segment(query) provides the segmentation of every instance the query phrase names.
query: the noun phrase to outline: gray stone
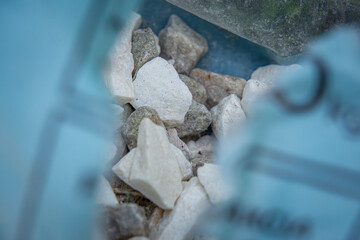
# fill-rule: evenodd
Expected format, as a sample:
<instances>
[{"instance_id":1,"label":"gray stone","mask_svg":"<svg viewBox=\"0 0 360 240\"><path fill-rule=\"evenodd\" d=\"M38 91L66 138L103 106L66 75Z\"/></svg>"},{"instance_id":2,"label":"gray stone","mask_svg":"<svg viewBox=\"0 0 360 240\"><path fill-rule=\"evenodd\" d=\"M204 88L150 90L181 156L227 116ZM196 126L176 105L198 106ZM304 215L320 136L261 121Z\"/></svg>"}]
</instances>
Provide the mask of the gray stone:
<instances>
[{"instance_id":1,"label":"gray stone","mask_svg":"<svg viewBox=\"0 0 360 240\"><path fill-rule=\"evenodd\" d=\"M139 29L133 32L132 39L132 47L131 51L133 55L134 59L134 72L137 72L140 67L147 62L152 59L160 55L160 49L158 37L156 36L150 28L145 28L147 29Z\"/></svg>"},{"instance_id":2,"label":"gray stone","mask_svg":"<svg viewBox=\"0 0 360 240\"><path fill-rule=\"evenodd\" d=\"M144 209L135 204L119 204L115 206L104 206L102 210L102 229L109 240L126 240L131 237L136 236L146 236L148 231L146 227L146 218Z\"/></svg>"},{"instance_id":3,"label":"gray stone","mask_svg":"<svg viewBox=\"0 0 360 240\"><path fill-rule=\"evenodd\" d=\"M333 0L299 1L277 0L218 0L214 1L204 0L166 0L181 8L246 39L261 45L273 51L280 56L291 56L302 52L306 45L306 43L316 36L328 30L334 26L343 23L354 23L360 26L360 5L358 1Z\"/></svg>"},{"instance_id":4,"label":"gray stone","mask_svg":"<svg viewBox=\"0 0 360 240\"><path fill-rule=\"evenodd\" d=\"M182 74L179 74L180 79L186 84L192 94L194 100L199 103L204 104L206 104L205 103L207 99L207 95L205 87L200 83L198 81L187 76Z\"/></svg>"},{"instance_id":5,"label":"gray stone","mask_svg":"<svg viewBox=\"0 0 360 240\"><path fill-rule=\"evenodd\" d=\"M125 123L122 128L122 133L128 146L130 150L136 147L137 146L137 142L138 130L141 122L144 118L148 118L158 125L164 127L164 126L159 116L156 111L150 107L144 106L140 107L133 112L129 117Z\"/></svg>"},{"instance_id":6,"label":"gray stone","mask_svg":"<svg viewBox=\"0 0 360 240\"><path fill-rule=\"evenodd\" d=\"M216 105L224 98L229 95L224 89L216 85L211 85L207 87L207 101L206 103L208 108L211 108Z\"/></svg>"},{"instance_id":7,"label":"gray stone","mask_svg":"<svg viewBox=\"0 0 360 240\"><path fill-rule=\"evenodd\" d=\"M206 71L198 68L191 70L190 77L198 81L203 84L207 91L208 99L207 104L209 108L213 107L215 105L225 97L231 94L236 94L241 99L243 91L246 83L245 79L215 73ZM219 88L223 89L222 92Z\"/></svg>"},{"instance_id":8,"label":"gray stone","mask_svg":"<svg viewBox=\"0 0 360 240\"><path fill-rule=\"evenodd\" d=\"M211 114L205 106L195 101L193 101L190 107L188 112L186 114L184 119L184 123L175 127L177 129L178 135L181 138L196 136L198 136L203 132L207 130L212 121Z\"/></svg>"},{"instance_id":9,"label":"gray stone","mask_svg":"<svg viewBox=\"0 0 360 240\"><path fill-rule=\"evenodd\" d=\"M192 29L188 26L176 15L172 15L169 19L168 23L164 29L160 31L159 36L160 43L161 47L161 56L167 59L174 59L175 61L174 66L178 73L184 73L188 74L195 66L201 57L207 53L208 49L208 45L206 39Z\"/></svg>"}]
</instances>

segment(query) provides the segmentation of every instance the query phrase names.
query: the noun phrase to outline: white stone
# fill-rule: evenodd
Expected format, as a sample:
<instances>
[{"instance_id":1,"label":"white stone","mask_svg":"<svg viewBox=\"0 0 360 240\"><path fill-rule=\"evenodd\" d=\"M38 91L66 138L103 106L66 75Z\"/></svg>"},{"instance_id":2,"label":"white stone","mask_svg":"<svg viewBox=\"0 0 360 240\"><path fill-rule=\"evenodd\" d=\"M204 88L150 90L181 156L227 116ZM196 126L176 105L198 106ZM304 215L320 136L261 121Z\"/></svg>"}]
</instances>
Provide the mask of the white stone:
<instances>
[{"instance_id":1,"label":"white stone","mask_svg":"<svg viewBox=\"0 0 360 240\"><path fill-rule=\"evenodd\" d=\"M136 151L136 148L134 148L127 154L116 164L114 165L112 169L115 174L122 180L130 186L131 186L130 179L129 179L132 166Z\"/></svg>"},{"instance_id":2,"label":"white stone","mask_svg":"<svg viewBox=\"0 0 360 240\"><path fill-rule=\"evenodd\" d=\"M210 200L213 204L217 204L223 202L227 200L231 197L231 189L225 182L221 173L220 168L218 165L214 164L210 164L208 163L198 168L197 173L198 178L200 182L203 186L208 195Z\"/></svg>"},{"instance_id":3,"label":"white stone","mask_svg":"<svg viewBox=\"0 0 360 240\"><path fill-rule=\"evenodd\" d=\"M243 96L241 102L242 109L243 109L247 116L250 116L252 112L254 102L261 96L267 93L270 89L269 85L266 84L261 81L253 79L249 79L246 84L243 92Z\"/></svg>"},{"instance_id":4,"label":"white stone","mask_svg":"<svg viewBox=\"0 0 360 240\"><path fill-rule=\"evenodd\" d=\"M176 203L175 208L171 211L165 211L165 212L157 227L158 228L153 229L150 235L150 239L165 240L183 240L188 232L189 232L196 222L199 216L207 209L211 206L211 204L206 193L204 189L200 183L197 177L194 177L189 180L189 182L183 182L184 189Z\"/></svg>"},{"instance_id":5,"label":"white stone","mask_svg":"<svg viewBox=\"0 0 360 240\"><path fill-rule=\"evenodd\" d=\"M157 125L147 118L144 118L140 124L139 129L138 141L137 146L130 171L129 181L129 185L136 189L158 206L163 209L172 209L182 190L181 179L182 177L177 158L175 156L167 137L165 128Z\"/></svg>"},{"instance_id":6,"label":"white stone","mask_svg":"<svg viewBox=\"0 0 360 240\"><path fill-rule=\"evenodd\" d=\"M188 159L190 158L189 149L188 147L178 136L177 130L174 128L170 128L172 129L168 129L167 132L169 140L169 142L175 146L183 152L184 156Z\"/></svg>"},{"instance_id":7,"label":"white stone","mask_svg":"<svg viewBox=\"0 0 360 240\"><path fill-rule=\"evenodd\" d=\"M96 201L97 204L108 205L114 205L118 204L118 201L112 189L112 188L108 182L104 177L101 177L100 179Z\"/></svg>"},{"instance_id":8,"label":"white stone","mask_svg":"<svg viewBox=\"0 0 360 240\"><path fill-rule=\"evenodd\" d=\"M244 112L242 109L240 100L235 94L231 94L220 101L218 105L217 105L211 109L212 119L213 117L212 127L214 134L219 138L223 137L231 133L231 131L235 129L238 125L246 120L246 117Z\"/></svg>"},{"instance_id":9,"label":"white stone","mask_svg":"<svg viewBox=\"0 0 360 240\"><path fill-rule=\"evenodd\" d=\"M180 124L184 121L184 117L192 102L192 95L188 88L179 77L179 76L174 67L161 57L157 57L146 63L140 68L134 81L135 97L131 102L131 105L135 108L143 106L148 106L156 110L163 122L168 125Z\"/></svg>"},{"instance_id":10,"label":"white stone","mask_svg":"<svg viewBox=\"0 0 360 240\"><path fill-rule=\"evenodd\" d=\"M182 151L172 144L170 144L172 150L174 155L175 156L179 166L181 172L182 180L187 180L191 178L192 176L192 168L191 164L186 158L182 152Z\"/></svg>"},{"instance_id":11,"label":"white stone","mask_svg":"<svg viewBox=\"0 0 360 240\"><path fill-rule=\"evenodd\" d=\"M285 75L298 70L302 68L300 65L296 64L288 65L288 66L272 64L270 65L269 65L257 68L251 75L251 79L255 79L260 81L269 86L270 87L272 87L275 82L276 81L284 75Z\"/></svg>"},{"instance_id":12,"label":"white stone","mask_svg":"<svg viewBox=\"0 0 360 240\"><path fill-rule=\"evenodd\" d=\"M105 72L104 80L107 87L117 103L124 104L130 102L134 97L134 88L132 82L132 74L134 67L134 63L133 56L131 52L132 33L135 29L139 27L141 23L141 16L133 12L130 19L123 30L119 34L116 39L113 47L109 53L109 61L106 67Z\"/></svg>"},{"instance_id":13,"label":"white stone","mask_svg":"<svg viewBox=\"0 0 360 240\"><path fill-rule=\"evenodd\" d=\"M213 154L216 142L216 141L215 137L209 135L205 135L197 140L195 143L195 141L191 141L187 142L187 145L190 152L190 159L196 158L208 154Z\"/></svg>"}]
</instances>

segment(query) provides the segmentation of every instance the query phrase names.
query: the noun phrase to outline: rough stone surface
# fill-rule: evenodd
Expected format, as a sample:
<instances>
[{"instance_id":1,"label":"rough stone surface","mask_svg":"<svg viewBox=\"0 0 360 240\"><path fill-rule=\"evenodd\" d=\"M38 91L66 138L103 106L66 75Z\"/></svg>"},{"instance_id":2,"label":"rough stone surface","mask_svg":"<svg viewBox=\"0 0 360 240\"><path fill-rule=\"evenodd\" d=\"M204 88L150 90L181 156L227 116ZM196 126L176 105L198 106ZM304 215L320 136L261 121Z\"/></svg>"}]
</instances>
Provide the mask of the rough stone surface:
<instances>
[{"instance_id":1,"label":"rough stone surface","mask_svg":"<svg viewBox=\"0 0 360 240\"><path fill-rule=\"evenodd\" d=\"M229 199L230 197L230 192L231 192L229 187L225 182L221 173L220 168L219 166L215 164L210 164L208 163L198 168L197 173L198 178L200 182L203 186L208 195L210 200L213 204L217 204L225 201Z\"/></svg>"},{"instance_id":2,"label":"rough stone surface","mask_svg":"<svg viewBox=\"0 0 360 240\"><path fill-rule=\"evenodd\" d=\"M134 66L134 62L133 57L131 51L131 43L132 33L141 23L141 18L139 14L133 13L130 18L124 29L120 32L115 42L114 47L110 50L109 59L108 63L105 70L105 84L117 103L124 104L130 102L134 97L134 88L132 82L132 74Z\"/></svg>"},{"instance_id":3,"label":"rough stone surface","mask_svg":"<svg viewBox=\"0 0 360 240\"><path fill-rule=\"evenodd\" d=\"M159 222L163 216L164 210L160 208L156 207L153 212L151 216L148 221L148 229L154 229Z\"/></svg>"},{"instance_id":4,"label":"rough stone surface","mask_svg":"<svg viewBox=\"0 0 360 240\"><path fill-rule=\"evenodd\" d=\"M208 49L208 45L206 39L192 29L188 26L176 15L172 15L169 19L168 23L164 29L160 31L159 36L160 43L161 47L161 56L167 59L175 59L174 68L180 73L184 73L188 74L195 66L201 57L207 53Z\"/></svg>"},{"instance_id":5,"label":"rough stone surface","mask_svg":"<svg viewBox=\"0 0 360 240\"><path fill-rule=\"evenodd\" d=\"M157 112L153 108L145 106L137 108L131 115L130 115L125 123L122 128L122 133L127 144L130 150L137 146L137 141L139 125L144 118L148 118L158 125L164 127L164 126Z\"/></svg>"},{"instance_id":6,"label":"rough stone surface","mask_svg":"<svg viewBox=\"0 0 360 240\"><path fill-rule=\"evenodd\" d=\"M244 79L215 73L206 71L198 68L191 70L190 77L198 81L203 84L207 91L208 98L207 105L210 108L217 104L221 100L226 96L232 94L236 94L240 99L242 96L243 90L245 86L246 82ZM221 92L220 88L223 90Z\"/></svg>"},{"instance_id":7,"label":"rough stone surface","mask_svg":"<svg viewBox=\"0 0 360 240\"><path fill-rule=\"evenodd\" d=\"M192 166L193 176L197 176L197 172L199 167L201 167L205 164L210 163L214 163L215 161L214 157L215 157L213 153L212 153L207 152L202 155L194 158L190 161Z\"/></svg>"},{"instance_id":8,"label":"rough stone surface","mask_svg":"<svg viewBox=\"0 0 360 240\"><path fill-rule=\"evenodd\" d=\"M191 141L187 142L187 145L190 152L190 159L191 159L203 156L206 154L213 154L216 142L216 141L215 137L209 135L205 135L197 140L198 141Z\"/></svg>"},{"instance_id":9,"label":"rough stone surface","mask_svg":"<svg viewBox=\"0 0 360 240\"><path fill-rule=\"evenodd\" d=\"M171 128L167 130L167 134L168 136L169 142L175 146L182 151L182 152L187 159L190 159L190 155L188 146L181 140L178 136L177 130L173 128Z\"/></svg>"},{"instance_id":10,"label":"rough stone surface","mask_svg":"<svg viewBox=\"0 0 360 240\"><path fill-rule=\"evenodd\" d=\"M129 153L117 164L113 168L113 170L121 179L140 192L146 197L162 209L172 209L176 200L180 194L182 190L181 182L182 174L179 166L178 157L174 152L167 138L165 129L155 124L146 117L141 123L139 129L138 146ZM174 145L173 148L177 149ZM179 153L182 155L181 150ZM187 160L183 157L186 162Z\"/></svg>"},{"instance_id":11,"label":"rough stone surface","mask_svg":"<svg viewBox=\"0 0 360 240\"><path fill-rule=\"evenodd\" d=\"M220 103L211 109L211 114L213 119L212 126L213 131L215 135L219 138L223 137L229 134L235 127L246 119L245 113L242 109L240 100L235 94L231 94L231 95L227 97L220 101Z\"/></svg>"},{"instance_id":12,"label":"rough stone surface","mask_svg":"<svg viewBox=\"0 0 360 240\"><path fill-rule=\"evenodd\" d=\"M174 209L171 211L166 211L163 216L163 217L159 223L157 228L152 230L150 234L150 239L166 240L170 239L175 240L183 240L196 222L199 216L211 205L204 189L200 183L197 177L192 177L189 182L183 182L184 189L179 198Z\"/></svg>"},{"instance_id":13,"label":"rough stone surface","mask_svg":"<svg viewBox=\"0 0 360 240\"><path fill-rule=\"evenodd\" d=\"M257 99L261 96L269 91L270 89L269 85L264 83L264 82L257 80L251 79L249 80L248 80L246 85L244 89L243 96L241 103L242 108L248 117L249 115L250 117L252 110L252 106L254 102Z\"/></svg>"},{"instance_id":14,"label":"rough stone surface","mask_svg":"<svg viewBox=\"0 0 360 240\"><path fill-rule=\"evenodd\" d=\"M97 196L96 203L99 204L113 206L118 204L118 201L108 181L103 177L101 177L99 183Z\"/></svg>"},{"instance_id":15,"label":"rough stone surface","mask_svg":"<svg viewBox=\"0 0 360 240\"><path fill-rule=\"evenodd\" d=\"M180 79L174 67L161 57L156 57L142 66L138 72L134 82L135 92L135 97L131 104L136 109L142 106L148 106L155 109L164 123L169 125L182 123L184 121L184 117L192 102L192 95L188 88Z\"/></svg>"},{"instance_id":16,"label":"rough stone surface","mask_svg":"<svg viewBox=\"0 0 360 240\"><path fill-rule=\"evenodd\" d=\"M174 155L176 158L181 172L182 180L184 181L190 179L192 176L192 166L191 164L186 158L183 154L182 151L175 146L171 144L170 144L172 152L173 150Z\"/></svg>"},{"instance_id":17,"label":"rough stone surface","mask_svg":"<svg viewBox=\"0 0 360 240\"><path fill-rule=\"evenodd\" d=\"M227 30L244 38L268 48L281 56L290 56L302 52L308 42L316 36L334 27L343 23L352 23L360 26L360 5L358 1L332 0L301 1L273 0L239 0L235 1L229 0L218 0L214 1L204 0L197 0L195 5L193 0L167 0L175 5Z\"/></svg>"},{"instance_id":18,"label":"rough stone surface","mask_svg":"<svg viewBox=\"0 0 360 240\"><path fill-rule=\"evenodd\" d=\"M131 237L136 236L142 236L146 235L148 231L146 228L146 221L145 212L143 208L135 204L119 204L115 206L105 206L102 210L102 229L105 234L109 240L126 240Z\"/></svg>"},{"instance_id":19,"label":"rough stone surface","mask_svg":"<svg viewBox=\"0 0 360 240\"><path fill-rule=\"evenodd\" d=\"M229 95L224 89L216 85L211 85L207 87L207 100L206 105L210 108L216 105L224 98Z\"/></svg>"},{"instance_id":20,"label":"rough stone surface","mask_svg":"<svg viewBox=\"0 0 360 240\"><path fill-rule=\"evenodd\" d=\"M131 51L133 55L134 59L134 71L137 72L140 67L147 62L152 59L160 55L160 49L158 37L156 36L150 28L145 28L147 29L139 29L133 32L132 39L132 49Z\"/></svg>"},{"instance_id":21,"label":"rough stone surface","mask_svg":"<svg viewBox=\"0 0 360 240\"><path fill-rule=\"evenodd\" d=\"M178 137L182 138L194 136L198 136L203 132L207 130L211 123L212 119L211 114L207 108L203 105L194 101L193 101L188 111L185 116L183 124L178 125L175 127L178 133Z\"/></svg>"},{"instance_id":22,"label":"rough stone surface","mask_svg":"<svg viewBox=\"0 0 360 240\"><path fill-rule=\"evenodd\" d=\"M200 83L198 81L191 78L185 75L181 74L179 74L180 79L186 84L192 94L193 98L193 100L199 103L204 104L206 104L205 103L207 99L207 95L205 87Z\"/></svg>"},{"instance_id":23,"label":"rough stone surface","mask_svg":"<svg viewBox=\"0 0 360 240\"><path fill-rule=\"evenodd\" d=\"M260 81L270 87L272 87L275 81L276 81L284 75L286 75L290 73L298 70L302 68L301 65L295 64L289 65L287 66L272 64L270 65L269 65L257 68L251 75L251 79L255 79Z\"/></svg>"}]
</instances>

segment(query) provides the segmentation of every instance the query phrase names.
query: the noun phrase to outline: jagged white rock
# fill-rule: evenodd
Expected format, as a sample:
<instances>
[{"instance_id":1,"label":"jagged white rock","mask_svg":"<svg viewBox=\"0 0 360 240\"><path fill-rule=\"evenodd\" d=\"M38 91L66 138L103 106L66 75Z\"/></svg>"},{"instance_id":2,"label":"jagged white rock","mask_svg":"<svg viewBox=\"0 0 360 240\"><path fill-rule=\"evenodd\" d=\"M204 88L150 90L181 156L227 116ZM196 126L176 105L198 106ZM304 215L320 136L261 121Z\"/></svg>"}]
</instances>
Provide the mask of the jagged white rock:
<instances>
[{"instance_id":1,"label":"jagged white rock","mask_svg":"<svg viewBox=\"0 0 360 240\"><path fill-rule=\"evenodd\" d=\"M190 159L197 158L195 157L200 157L207 154L212 154L214 151L214 149L216 141L215 137L209 135L205 135L197 140L198 141L192 141L187 142L187 144L190 154Z\"/></svg>"},{"instance_id":2,"label":"jagged white rock","mask_svg":"<svg viewBox=\"0 0 360 240\"><path fill-rule=\"evenodd\" d=\"M125 27L119 34L116 39L113 47L110 51L109 61L106 67L104 81L105 79L105 84L116 101L116 102L120 104L124 104L130 102L134 97L134 88L132 82L132 72L134 68L134 63L133 56L131 52L132 33L135 29L139 27L141 23L141 16L133 12L130 18Z\"/></svg>"},{"instance_id":3,"label":"jagged white rock","mask_svg":"<svg viewBox=\"0 0 360 240\"><path fill-rule=\"evenodd\" d=\"M98 188L98 190L96 202L97 204L108 205L117 205L118 203L118 201L108 181L103 177L101 177L100 180Z\"/></svg>"},{"instance_id":4,"label":"jagged white rock","mask_svg":"<svg viewBox=\"0 0 360 240\"><path fill-rule=\"evenodd\" d=\"M118 176L126 183L131 187L131 183L129 179L130 174L135 154L137 148L133 148L128 154L121 159L118 163L114 165L112 169L114 173ZM181 172L181 176L182 180L187 180L192 177L192 171L191 164L185 157L181 151L172 144L170 144L171 150L173 154L176 159L179 166Z\"/></svg>"},{"instance_id":5,"label":"jagged white rock","mask_svg":"<svg viewBox=\"0 0 360 240\"><path fill-rule=\"evenodd\" d=\"M141 66L133 83L135 90L135 98L131 101L131 105L136 108L143 106L148 106L156 110L163 122L169 126L171 125L180 124L184 121L184 117L192 102L192 95L187 86L180 80L179 76L174 67L161 57L157 57Z\"/></svg>"},{"instance_id":6,"label":"jagged white rock","mask_svg":"<svg viewBox=\"0 0 360 240\"><path fill-rule=\"evenodd\" d=\"M175 154L172 148L178 149L169 143L167 137L165 128L157 125L147 118L145 118L140 122L137 147L132 150L113 167L113 171L124 181L143 194L162 209L172 209L182 190L181 180L182 178L179 161L179 153L182 154L181 151ZM182 162L184 159L180 159Z\"/></svg>"},{"instance_id":7,"label":"jagged white rock","mask_svg":"<svg viewBox=\"0 0 360 240\"><path fill-rule=\"evenodd\" d=\"M198 218L211 204L206 193L204 189L200 183L197 177L193 177L187 182L183 182L184 189L176 203L175 208L171 211L165 211L163 217L160 221L156 228L151 231L150 237L151 239L164 240L172 239L173 240L183 240L192 227L196 222Z\"/></svg>"},{"instance_id":8,"label":"jagged white rock","mask_svg":"<svg viewBox=\"0 0 360 240\"><path fill-rule=\"evenodd\" d=\"M242 109L240 100L235 94L231 94L220 101L218 105L217 105L211 109L212 119L213 117L212 128L215 135L220 138L225 136L229 134L237 125L246 120L246 117L244 112Z\"/></svg>"},{"instance_id":9,"label":"jagged white rock","mask_svg":"<svg viewBox=\"0 0 360 240\"><path fill-rule=\"evenodd\" d=\"M265 94L270 90L270 86L267 84L261 81L253 79L251 79L247 81L247 82L243 92L243 96L241 102L242 109L243 109L247 116L250 116L251 114L254 102L261 96Z\"/></svg>"},{"instance_id":10,"label":"jagged white rock","mask_svg":"<svg viewBox=\"0 0 360 240\"><path fill-rule=\"evenodd\" d=\"M197 173L198 178L208 195L210 200L213 204L217 204L225 201L229 199L231 195L231 189L225 182L221 173L220 168L219 166L215 164L205 163L204 165L198 168Z\"/></svg>"},{"instance_id":11,"label":"jagged white rock","mask_svg":"<svg viewBox=\"0 0 360 240\"><path fill-rule=\"evenodd\" d=\"M182 151L172 144L170 144L170 145L175 157L176 157L177 161L178 162L182 177L182 180L187 180L191 178L192 176L192 168L191 163L187 160Z\"/></svg>"},{"instance_id":12,"label":"jagged white rock","mask_svg":"<svg viewBox=\"0 0 360 240\"><path fill-rule=\"evenodd\" d=\"M257 68L251 75L251 79L255 79L260 81L269 86L273 86L274 82L283 76L283 75L288 74L302 68L301 65L296 64L288 65L287 66L281 65L272 64L270 65L269 65Z\"/></svg>"},{"instance_id":13,"label":"jagged white rock","mask_svg":"<svg viewBox=\"0 0 360 240\"><path fill-rule=\"evenodd\" d=\"M136 151L136 148L133 148L130 152L123 157L118 163L114 165L112 169L115 174L126 183L130 186L131 186L130 179L129 180L131 169L135 155Z\"/></svg>"}]
</instances>

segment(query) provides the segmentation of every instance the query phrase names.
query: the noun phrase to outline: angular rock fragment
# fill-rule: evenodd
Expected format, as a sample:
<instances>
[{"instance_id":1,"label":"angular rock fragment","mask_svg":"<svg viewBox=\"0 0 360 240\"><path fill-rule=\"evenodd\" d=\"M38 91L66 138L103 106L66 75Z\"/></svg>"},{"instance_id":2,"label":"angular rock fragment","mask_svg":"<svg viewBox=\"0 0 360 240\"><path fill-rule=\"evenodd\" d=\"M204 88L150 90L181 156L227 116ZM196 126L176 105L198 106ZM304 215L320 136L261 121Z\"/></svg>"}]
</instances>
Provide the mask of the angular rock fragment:
<instances>
[{"instance_id":1,"label":"angular rock fragment","mask_svg":"<svg viewBox=\"0 0 360 240\"><path fill-rule=\"evenodd\" d=\"M130 179L130 175L132 166L137 148L133 148L130 152L121 159L118 163L114 165L112 169L115 174L128 185L131 186Z\"/></svg>"},{"instance_id":2,"label":"angular rock fragment","mask_svg":"<svg viewBox=\"0 0 360 240\"><path fill-rule=\"evenodd\" d=\"M145 106L144 106L137 108L128 118L121 130L129 149L134 149L137 145L137 141L139 125L144 118L148 118L158 125L164 127L164 126L157 112L153 108Z\"/></svg>"},{"instance_id":3,"label":"angular rock fragment","mask_svg":"<svg viewBox=\"0 0 360 240\"><path fill-rule=\"evenodd\" d=\"M216 105L224 98L229 95L224 89L216 85L211 85L207 87L207 101L206 103L209 108L210 108Z\"/></svg>"},{"instance_id":4,"label":"angular rock fragment","mask_svg":"<svg viewBox=\"0 0 360 240\"><path fill-rule=\"evenodd\" d=\"M141 23L141 18L139 14L133 13L125 27L120 33L115 41L114 47L110 51L109 61L106 67L104 81L105 79L105 84L117 103L125 104L131 101L134 97L134 88L132 82L132 72L134 67L134 63L133 58L131 51L131 43L132 33L135 29L139 27Z\"/></svg>"},{"instance_id":5,"label":"angular rock fragment","mask_svg":"<svg viewBox=\"0 0 360 240\"><path fill-rule=\"evenodd\" d=\"M230 187L226 184L220 171L220 167L217 165L208 163L198 168L197 173L198 178L208 195L210 200L213 204L217 204L225 201L229 199L231 194Z\"/></svg>"},{"instance_id":6,"label":"angular rock fragment","mask_svg":"<svg viewBox=\"0 0 360 240\"><path fill-rule=\"evenodd\" d=\"M171 128L167 130L167 132L168 138L170 143L177 147L177 148L181 150L185 157L188 159L190 158L189 150L187 146L178 136L177 130L173 128Z\"/></svg>"},{"instance_id":7,"label":"angular rock fragment","mask_svg":"<svg viewBox=\"0 0 360 240\"><path fill-rule=\"evenodd\" d=\"M163 216L164 210L160 208L156 207L153 212L148 221L148 229L154 229Z\"/></svg>"},{"instance_id":8,"label":"angular rock fragment","mask_svg":"<svg viewBox=\"0 0 360 240\"><path fill-rule=\"evenodd\" d=\"M100 180L98 188L97 196L96 201L97 204L113 206L118 204L118 201L108 181L103 177L101 177Z\"/></svg>"},{"instance_id":9,"label":"angular rock fragment","mask_svg":"<svg viewBox=\"0 0 360 240\"><path fill-rule=\"evenodd\" d=\"M136 109L142 106L148 106L156 110L163 122L168 125L179 124L184 121L184 117L190 106L192 101L192 95L188 88L180 79L174 67L162 58L156 57L142 66L139 70L134 82L135 92L135 97L133 101L131 101L131 105Z\"/></svg>"},{"instance_id":10,"label":"angular rock fragment","mask_svg":"<svg viewBox=\"0 0 360 240\"><path fill-rule=\"evenodd\" d=\"M175 145L170 144L172 150L174 155L177 159L178 164L181 172L182 180L184 181L190 179L192 176L192 168L191 164L186 158L181 151L181 150L174 146Z\"/></svg>"},{"instance_id":11,"label":"angular rock fragment","mask_svg":"<svg viewBox=\"0 0 360 240\"><path fill-rule=\"evenodd\" d=\"M251 115L252 107L253 103L261 96L266 93L270 90L270 86L267 84L261 81L253 79L249 79L251 80L248 80L246 85L244 89L243 96L241 103L242 108L248 117L249 116Z\"/></svg>"},{"instance_id":12,"label":"angular rock fragment","mask_svg":"<svg viewBox=\"0 0 360 240\"><path fill-rule=\"evenodd\" d=\"M204 189L200 183L197 177L194 177L189 180L189 182L183 182L184 189L176 203L175 208L171 211L165 211L163 217L159 223L157 228L152 230L150 234L150 239L166 240L170 239L175 240L183 240L196 222L199 216L211 205L207 195Z\"/></svg>"},{"instance_id":13,"label":"angular rock fragment","mask_svg":"<svg viewBox=\"0 0 360 240\"><path fill-rule=\"evenodd\" d=\"M206 39L192 29L188 26L176 15L172 15L169 19L168 23L164 29L160 31L159 36L160 43L161 49L161 56L167 59L174 59L175 61L174 66L178 73L183 73L188 74L195 66L201 57L207 53L208 49L208 45Z\"/></svg>"},{"instance_id":14,"label":"angular rock fragment","mask_svg":"<svg viewBox=\"0 0 360 240\"><path fill-rule=\"evenodd\" d=\"M259 80L261 82L271 87L273 86L274 82L283 76L296 71L302 68L301 65L295 64L289 65L287 66L272 64L270 65L269 65L257 68L251 75L251 79Z\"/></svg>"},{"instance_id":15,"label":"angular rock fragment","mask_svg":"<svg viewBox=\"0 0 360 240\"><path fill-rule=\"evenodd\" d=\"M131 237L136 236L145 236L147 233L145 212L143 208L135 204L119 204L115 206L105 206L102 210L102 229L106 236L111 240L126 240Z\"/></svg>"},{"instance_id":16,"label":"angular rock fragment","mask_svg":"<svg viewBox=\"0 0 360 240\"><path fill-rule=\"evenodd\" d=\"M207 105L210 108L216 105L222 98L231 94L236 94L240 99L242 96L243 90L245 86L246 82L244 79L215 73L206 71L198 68L191 70L190 77L198 81L203 84L207 91L208 98Z\"/></svg>"},{"instance_id":17,"label":"angular rock fragment","mask_svg":"<svg viewBox=\"0 0 360 240\"><path fill-rule=\"evenodd\" d=\"M205 103L207 99L207 95L205 87L200 83L198 81L191 78L185 75L181 74L179 74L180 79L186 84L192 94L193 98L193 100L199 103L204 104L206 104Z\"/></svg>"},{"instance_id":18,"label":"angular rock fragment","mask_svg":"<svg viewBox=\"0 0 360 240\"><path fill-rule=\"evenodd\" d=\"M212 119L211 114L207 108L203 105L194 101L193 101L188 111L185 116L184 121L182 124L175 126L176 129L180 138L182 138L194 136L198 136L203 132L207 130L211 123Z\"/></svg>"},{"instance_id":19,"label":"angular rock fragment","mask_svg":"<svg viewBox=\"0 0 360 240\"><path fill-rule=\"evenodd\" d=\"M211 109L211 114L213 119L212 126L213 131L215 135L219 138L223 137L229 134L235 127L246 119L245 113L242 109L240 100L235 94L231 94L231 95L227 97L220 101L220 103Z\"/></svg>"},{"instance_id":20,"label":"angular rock fragment","mask_svg":"<svg viewBox=\"0 0 360 240\"><path fill-rule=\"evenodd\" d=\"M216 141L215 137L209 135L205 135L197 140L198 141L189 141L187 144L188 148L190 152L190 159L191 159L203 156L206 154L213 154Z\"/></svg>"},{"instance_id":21,"label":"angular rock fragment","mask_svg":"<svg viewBox=\"0 0 360 240\"><path fill-rule=\"evenodd\" d=\"M181 181L182 175L179 165L178 158L174 153L166 135L166 130L162 127L155 124L147 118L142 120L139 129L138 146L129 153L117 164L113 167L113 171L124 181L137 190L154 203L163 209L172 209L176 200L182 191ZM177 149L174 145L173 148Z\"/></svg>"},{"instance_id":22,"label":"angular rock fragment","mask_svg":"<svg viewBox=\"0 0 360 240\"><path fill-rule=\"evenodd\" d=\"M131 51L133 55L134 59L134 72L137 72L140 67L147 62L152 59L160 55L160 49L158 37L156 36L150 28L145 28L147 29L139 29L133 32L132 39L132 47Z\"/></svg>"}]
</instances>

